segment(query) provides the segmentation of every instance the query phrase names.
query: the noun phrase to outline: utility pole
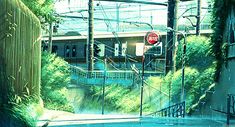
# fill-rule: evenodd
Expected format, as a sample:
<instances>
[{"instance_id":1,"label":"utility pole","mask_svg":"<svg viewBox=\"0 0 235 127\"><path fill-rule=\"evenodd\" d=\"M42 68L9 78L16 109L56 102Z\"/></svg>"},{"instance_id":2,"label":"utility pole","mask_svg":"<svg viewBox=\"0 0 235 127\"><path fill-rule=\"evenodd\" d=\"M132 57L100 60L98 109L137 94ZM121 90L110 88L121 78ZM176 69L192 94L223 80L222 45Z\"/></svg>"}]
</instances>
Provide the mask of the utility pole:
<instances>
[{"instance_id":1,"label":"utility pole","mask_svg":"<svg viewBox=\"0 0 235 127\"><path fill-rule=\"evenodd\" d=\"M106 79L106 72L107 66L106 68L107 64L107 60L105 55L104 64L104 81L102 87L102 115L104 115L105 99L105 93Z\"/></svg>"},{"instance_id":2,"label":"utility pole","mask_svg":"<svg viewBox=\"0 0 235 127\"><path fill-rule=\"evenodd\" d=\"M165 65L165 74L166 74L171 70L173 70L173 60L174 48L174 44L177 39L178 38L173 36L176 35L173 31L167 31L166 46L165 53L166 57L165 55L166 60ZM169 28L173 28L174 30L177 29L177 14L178 6L177 8L179 0L168 0L168 16L167 27Z\"/></svg>"},{"instance_id":3,"label":"utility pole","mask_svg":"<svg viewBox=\"0 0 235 127\"><path fill-rule=\"evenodd\" d=\"M197 15L196 19L197 17L196 30L196 35L199 36L200 34L200 27L201 13L201 0L197 0Z\"/></svg>"},{"instance_id":4,"label":"utility pole","mask_svg":"<svg viewBox=\"0 0 235 127\"><path fill-rule=\"evenodd\" d=\"M145 64L145 57L144 50L143 50L142 63L142 68L141 83L141 89L140 93L141 91L140 95L141 93L140 102L140 117L142 117L143 113L143 98L144 84L144 72L145 66L144 68ZM144 44L143 49L145 47L145 41Z\"/></svg>"},{"instance_id":5,"label":"utility pole","mask_svg":"<svg viewBox=\"0 0 235 127\"><path fill-rule=\"evenodd\" d=\"M116 28L116 33L119 32L120 28L119 30L120 24L120 11L119 13L121 4L118 4L117 2L116 7L116 23L117 21ZM123 67L120 65L122 64L121 61L121 56L122 48L122 44L116 37L116 41L118 42L118 58L119 68Z\"/></svg>"},{"instance_id":6,"label":"utility pole","mask_svg":"<svg viewBox=\"0 0 235 127\"><path fill-rule=\"evenodd\" d=\"M49 40L48 44L49 44L48 48L48 52L51 53L52 53L52 42L53 30L53 26L52 22L50 23L49 24L49 37L48 42Z\"/></svg>"},{"instance_id":7,"label":"utility pole","mask_svg":"<svg viewBox=\"0 0 235 127\"><path fill-rule=\"evenodd\" d=\"M119 10L121 4L116 3L116 18L117 22L116 27L116 31L119 32L119 28L120 26L119 27L120 19L119 13L120 15Z\"/></svg>"},{"instance_id":8,"label":"utility pole","mask_svg":"<svg viewBox=\"0 0 235 127\"><path fill-rule=\"evenodd\" d=\"M88 33L87 44L87 48L86 53L87 51L86 61L88 65L88 70L91 71L93 70L94 66L94 7L93 3L94 5L94 0L89 0L88 5L88 9L89 7L88 12L89 17L88 20Z\"/></svg>"},{"instance_id":9,"label":"utility pole","mask_svg":"<svg viewBox=\"0 0 235 127\"><path fill-rule=\"evenodd\" d=\"M179 0L175 0L174 13L173 30L174 29L176 31L178 31L178 8ZM176 32L173 32L173 41L172 52L173 56L172 61L173 65L172 66L172 71L175 72L176 68L175 69L176 64L174 60L175 50L175 45L178 40L178 37Z\"/></svg>"},{"instance_id":10,"label":"utility pole","mask_svg":"<svg viewBox=\"0 0 235 127\"><path fill-rule=\"evenodd\" d=\"M183 46L182 49L183 50L182 57L182 77L181 92L181 102L186 101L185 98L185 80L184 82L185 78L185 64L186 50L186 36L187 38L186 31L186 26L185 29L185 33L181 35L184 37L183 45L181 46Z\"/></svg>"}]
</instances>

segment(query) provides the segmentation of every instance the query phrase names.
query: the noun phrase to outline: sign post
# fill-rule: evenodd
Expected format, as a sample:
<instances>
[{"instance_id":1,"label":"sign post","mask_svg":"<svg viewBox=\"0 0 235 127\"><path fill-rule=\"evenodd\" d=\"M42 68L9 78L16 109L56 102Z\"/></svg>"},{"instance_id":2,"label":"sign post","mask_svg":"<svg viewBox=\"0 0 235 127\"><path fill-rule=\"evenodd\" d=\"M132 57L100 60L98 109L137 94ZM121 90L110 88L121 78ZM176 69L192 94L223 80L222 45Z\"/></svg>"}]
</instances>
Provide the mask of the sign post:
<instances>
[{"instance_id":1,"label":"sign post","mask_svg":"<svg viewBox=\"0 0 235 127\"><path fill-rule=\"evenodd\" d=\"M142 81L141 88L140 93L141 91L140 100L140 117L142 117L143 103L143 98L144 82L144 71L145 67L144 69L145 59L145 43L147 42L152 45L153 45L159 42L159 35L156 33L152 31L149 32L148 31L144 38L144 42L142 43L144 43L143 48L142 63L142 75L141 77Z\"/></svg>"}]
</instances>

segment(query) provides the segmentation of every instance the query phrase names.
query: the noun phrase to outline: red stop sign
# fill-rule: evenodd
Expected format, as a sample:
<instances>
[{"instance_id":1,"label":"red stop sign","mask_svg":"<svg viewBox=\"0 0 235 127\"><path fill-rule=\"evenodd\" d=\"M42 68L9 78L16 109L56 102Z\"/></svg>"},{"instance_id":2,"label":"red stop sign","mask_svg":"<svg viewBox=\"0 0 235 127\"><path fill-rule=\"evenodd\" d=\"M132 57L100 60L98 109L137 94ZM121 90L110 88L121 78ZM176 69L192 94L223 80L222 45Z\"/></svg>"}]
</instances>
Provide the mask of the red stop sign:
<instances>
[{"instance_id":1,"label":"red stop sign","mask_svg":"<svg viewBox=\"0 0 235 127\"><path fill-rule=\"evenodd\" d=\"M154 32L148 32L146 35L146 41L150 44L154 44L158 42L158 38L159 38L158 34L157 34Z\"/></svg>"}]
</instances>

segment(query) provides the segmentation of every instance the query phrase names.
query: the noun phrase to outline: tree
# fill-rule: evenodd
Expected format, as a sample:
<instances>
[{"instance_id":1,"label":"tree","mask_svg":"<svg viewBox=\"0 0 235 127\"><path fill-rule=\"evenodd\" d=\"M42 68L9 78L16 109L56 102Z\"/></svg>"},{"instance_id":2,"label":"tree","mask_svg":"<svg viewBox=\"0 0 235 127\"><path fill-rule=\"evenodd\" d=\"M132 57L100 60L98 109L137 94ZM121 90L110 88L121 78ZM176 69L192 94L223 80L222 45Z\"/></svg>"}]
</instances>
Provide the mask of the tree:
<instances>
[{"instance_id":1,"label":"tree","mask_svg":"<svg viewBox=\"0 0 235 127\"><path fill-rule=\"evenodd\" d=\"M42 24L49 23L56 21L57 19L54 15L55 10L54 9L54 0L22 0L23 3L38 17Z\"/></svg>"},{"instance_id":2,"label":"tree","mask_svg":"<svg viewBox=\"0 0 235 127\"><path fill-rule=\"evenodd\" d=\"M49 33L49 44L48 51L51 52L52 52L52 36L53 32L57 32L58 24L54 26L53 27L53 22L54 22L58 23L59 21L58 17L55 16L54 4L55 0L22 0L25 5L38 17L42 25L42 28L48 31ZM47 26L49 23L49 28L47 28Z\"/></svg>"}]
</instances>

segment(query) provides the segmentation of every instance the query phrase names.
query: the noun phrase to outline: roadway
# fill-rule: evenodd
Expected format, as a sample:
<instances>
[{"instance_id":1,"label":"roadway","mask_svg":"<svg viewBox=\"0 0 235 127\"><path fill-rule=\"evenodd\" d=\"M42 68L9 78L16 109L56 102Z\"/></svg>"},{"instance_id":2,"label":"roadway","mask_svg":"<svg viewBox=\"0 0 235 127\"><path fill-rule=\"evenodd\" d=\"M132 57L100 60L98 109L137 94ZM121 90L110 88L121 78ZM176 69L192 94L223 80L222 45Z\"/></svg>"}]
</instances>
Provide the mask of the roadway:
<instances>
[{"instance_id":1,"label":"roadway","mask_svg":"<svg viewBox=\"0 0 235 127\"><path fill-rule=\"evenodd\" d=\"M143 117L141 118L137 116L119 115L112 115L84 114L60 114L60 115L49 121L48 127L227 127L225 123L225 122L218 121L214 120L197 118L161 118L147 117ZM234 124L233 126L230 127L234 127Z\"/></svg>"}]
</instances>

